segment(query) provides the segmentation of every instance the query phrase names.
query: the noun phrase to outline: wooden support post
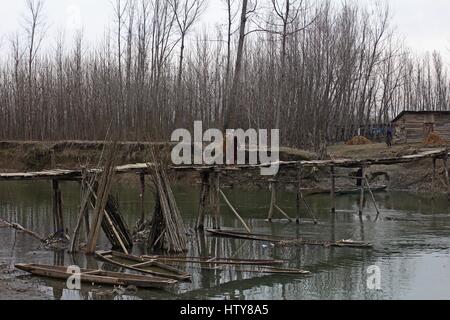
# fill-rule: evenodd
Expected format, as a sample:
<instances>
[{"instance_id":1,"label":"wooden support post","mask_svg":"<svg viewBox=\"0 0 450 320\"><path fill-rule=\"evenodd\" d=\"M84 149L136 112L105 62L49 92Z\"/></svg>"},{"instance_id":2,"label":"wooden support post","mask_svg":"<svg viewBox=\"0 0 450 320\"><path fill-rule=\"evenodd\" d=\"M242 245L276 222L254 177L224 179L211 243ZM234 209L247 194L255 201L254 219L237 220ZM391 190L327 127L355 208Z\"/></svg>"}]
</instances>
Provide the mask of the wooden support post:
<instances>
[{"instance_id":1,"label":"wooden support post","mask_svg":"<svg viewBox=\"0 0 450 320\"><path fill-rule=\"evenodd\" d=\"M332 214L336 213L336 185L335 168L336 167L332 166L330 168L331 183L330 194L331 212Z\"/></svg>"},{"instance_id":2,"label":"wooden support post","mask_svg":"<svg viewBox=\"0 0 450 320\"><path fill-rule=\"evenodd\" d=\"M51 165L52 169L56 169L56 159L55 150L53 149L50 150L51 156Z\"/></svg>"},{"instance_id":3,"label":"wooden support post","mask_svg":"<svg viewBox=\"0 0 450 320\"><path fill-rule=\"evenodd\" d=\"M302 195L301 186L302 188L301 181L301 175L302 171L300 167L297 174L297 183L296 202L296 223L299 224L300 224L300 203Z\"/></svg>"},{"instance_id":4,"label":"wooden support post","mask_svg":"<svg viewBox=\"0 0 450 320\"><path fill-rule=\"evenodd\" d=\"M89 200L90 196L88 182L89 184L87 172L86 168L82 168L81 193L82 195L81 204L84 209L83 213L85 225L86 239L88 239L90 232L90 224L89 207L87 204Z\"/></svg>"},{"instance_id":5,"label":"wooden support post","mask_svg":"<svg viewBox=\"0 0 450 320\"><path fill-rule=\"evenodd\" d=\"M54 233L63 236L65 232L64 228L64 224L62 208L62 196L58 180L52 180L53 200L53 211L54 229Z\"/></svg>"},{"instance_id":6,"label":"wooden support post","mask_svg":"<svg viewBox=\"0 0 450 320\"><path fill-rule=\"evenodd\" d=\"M275 180L270 180L271 198L270 209L269 207L268 221L271 222L273 218L276 204L276 191L277 185Z\"/></svg>"},{"instance_id":7,"label":"wooden support post","mask_svg":"<svg viewBox=\"0 0 450 320\"><path fill-rule=\"evenodd\" d=\"M85 206L84 214L85 228L86 235L86 239L88 238L91 230L90 228L90 224L89 207L87 206Z\"/></svg>"},{"instance_id":8,"label":"wooden support post","mask_svg":"<svg viewBox=\"0 0 450 320\"><path fill-rule=\"evenodd\" d=\"M140 207L141 219L141 223L144 224L145 222L145 174L141 172L140 175Z\"/></svg>"},{"instance_id":9,"label":"wooden support post","mask_svg":"<svg viewBox=\"0 0 450 320\"><path fill-rule=\"evenodd\" d=\"M435 198L436 190L437 174L436 176L437 170L437 166L436 159L437 158L433 157L433 166L432 183L432 197L433 201Z\"/></svg>"},{"instance_id":10,"label":"wooden support post","mask_svg":"<svg viewBox=\"0 0 450 320\"><path fill-rule=\"evenodd\" d=\"M213 210L213 219L214 229L218 230L221 228L220 215L220 192L221 194L220 187L220 173L214 173L212 176L211 186L212 190L211 195L213 200L211 204L211 206Z\"/></svg>"},{"instance_id":11,"label":"wooden support post","mask_svg":"<svg viewBox=\"0 0 450 320\"><path fill-rule=\"evenodd\" d=\"M448 153L443 159L444 168L446 184L447 184L447 191L448 199L450 202L450 182L448 166Z\"/></svg>"},{"instance_id":12,"label":"wooden support post","mask_svg":"<svg viewBox=\"0 0 450 320\"><path fill-rule=\"evenodd\" d=\"M86 180L87 174L86 176L86 171L83 167L82 175L83 179L80 182L80 196L81 194L80 203L79 213L76 225L72 235L70 249L71 253L77 252L78 248L79 233L81 228L82 222L84 219L85 223L86 239L88 239L90 231L90 226L88 206L87 205L90 194L88 193L88 189Z\"/></svg>"},{"instance_id":13,"label":"wooden support post","mask_svg":"<svg viewBox=\"0 0 450 320\"><path fill-rule=\"evenodd\" d=\"M365 187L364 176L365 178L365 168L363 167L361 167L361 174L360 178L361 178L360 194L359 211L359 215L362 216L363 214L364 205Z\"/></svg>"},{"instance_id":14,"label":"wooden support post","mask_svg":"<svg viewBox=\"0 0 450 320\"><path fill-rule=\"evenodd\" d=\"M200 195L199 208L197 224L197 229L200 230L204 230L205 222L205 214L209 209L209 203L208 198L211 196L209 195L210 189L210 173L208 172L203 172L201 173L202 181L202 185Z\"/></svg>"}]
</instances>

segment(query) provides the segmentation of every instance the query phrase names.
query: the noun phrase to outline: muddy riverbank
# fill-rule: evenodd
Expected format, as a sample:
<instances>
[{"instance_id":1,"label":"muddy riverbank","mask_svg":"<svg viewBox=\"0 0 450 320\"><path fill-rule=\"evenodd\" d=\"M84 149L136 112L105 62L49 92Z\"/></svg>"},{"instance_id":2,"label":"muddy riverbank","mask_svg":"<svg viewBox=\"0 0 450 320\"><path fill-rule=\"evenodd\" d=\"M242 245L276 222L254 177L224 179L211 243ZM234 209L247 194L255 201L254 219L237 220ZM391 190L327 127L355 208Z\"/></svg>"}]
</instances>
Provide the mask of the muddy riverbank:
<instances>
[{"instance_id":1,"label":"muddy riverbank","mask_svg":"<svg viewBox=\"0 0 450 320\"><path fill-rule=\"evenodd\" d=\"M31 277L20 277L17 271L12 268L7 264L0 261L0 300L26 300L30 299L37 300L45 300L51 298L50 296L44 293L40 285L31 279Z\"/></svg>"}]
</instances>

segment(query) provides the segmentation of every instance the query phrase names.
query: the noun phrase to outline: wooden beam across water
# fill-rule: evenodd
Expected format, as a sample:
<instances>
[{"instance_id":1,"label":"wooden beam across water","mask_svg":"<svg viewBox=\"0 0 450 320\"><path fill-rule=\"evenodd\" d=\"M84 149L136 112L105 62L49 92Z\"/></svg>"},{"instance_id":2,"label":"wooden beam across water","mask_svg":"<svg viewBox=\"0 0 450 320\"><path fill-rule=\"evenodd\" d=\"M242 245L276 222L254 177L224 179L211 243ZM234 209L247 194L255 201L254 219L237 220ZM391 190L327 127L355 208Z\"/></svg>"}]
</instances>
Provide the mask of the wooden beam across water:
<instances>
[{"instance_id":1,"label":"wooden beam across water","mask_svg":"<svg viewBox=\"0 0 450 320\"><path fill-rule=\"evenodd\" d=\"M306 161L281 161L270 164L248 165L224 166L213 165L209 166L196 165L190 166L170 166L168 170L179 171L196 171L200 172L208 170L221 171L232 171L255 170L268 167L271 165L278 165L280 170L287 169L312 167L323 168L332 167L353 168L366 167L374 165L391 165L418 162L427 159L445 159L449 154L448 149L436 149L434 150L426 151L413 155L389 158L371 159L356 160L350 159L345 159ZM38 180L55 180L78 181L82 179L84 169L64 170L56 169L58 170L47 170L38 172L8 173L0 173L0 181L15 181ZM149 163L138 163L119 166L115 168L116 174L142 174L149 175L153 164ZM101 173L103 169L88 169L86 173Z\"/></svg>"}]
</instances>

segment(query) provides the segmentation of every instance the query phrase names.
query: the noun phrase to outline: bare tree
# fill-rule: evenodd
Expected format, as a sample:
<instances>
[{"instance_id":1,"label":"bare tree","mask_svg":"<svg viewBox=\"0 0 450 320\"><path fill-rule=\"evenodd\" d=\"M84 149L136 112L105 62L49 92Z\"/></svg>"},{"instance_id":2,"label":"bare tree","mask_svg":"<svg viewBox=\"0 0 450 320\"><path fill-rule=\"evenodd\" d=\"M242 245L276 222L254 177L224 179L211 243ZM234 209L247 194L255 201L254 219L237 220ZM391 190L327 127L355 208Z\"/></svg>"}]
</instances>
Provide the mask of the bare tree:
<instances>
[{"instance_id":1,"label":"bare tree","mask_svg":"<svg viewBox=\"0 0 450 320\"><path fill-rule=\"evenodd\" d=\"M32 120L36 113L33 104L34 100L33 98L34 94L33 77L33 66L37 55L44 39L44 30L46 27L45 19L43 14L44 6L44 2L41 0L27 0L26 4L27 6L27 13L24 19L25 27L28 43L28 59L27 63L28 83L27 93L28 105L28 112L26 116L26 120L27 125L31 125Z\"/></svg>"},{"instance_id":2,"label":"bare tree","mask_svg":"<svg viewBox=\"0 0 450 320\"><path fill-rule=\"evenodd\" d=\"M227 16L226 23L215 30L193 33L193 27L199 17L193 1L135 0L115 0L113 30L106 29L103 41L90 48L79 33L71 43L64 43L62 34L57 41L55 51L42 51L45 26L43 2L29 0L25 21L25 37L21 38L19 33L10 37L10 51L0 63L0 135L2 139L83 139L90 140L103 139L109 128L110 119L114 119L122 139L133 140L146 139L167 140L174 129L181 127L189 128L195 119L224 128L239 127L280 128L283 145L321 150L325 143L347 140L359 132L367 134L403 110L448 110L450 103L450 84L447 68L440 53L425 55L415 54L402 45L391 26L388 8L382 7L372 10L360 3L346 2L338 6L329 1L308 2L304 0L270 0L257 3L253 0L224 0ZM182 33L185 38L182 52L178 56ZM186 41L192 31L192 41Z\"/></svg>"},{"instance_id":3,"label":"bare tree","mask_svg":"<svg viewBox=\"0 0 450 320\"><path fill-rule=\"evenodd\" d=\"M181 85L183 69L184 54L185 50L185 45L186 37L189 31L192 27L198 20L202 13L205 7L205 0L168 0L168 1L172 8L176 21L180 35L180 40L181 44L180 49L179 65L178 74L178 86Z\"/></svg>"}]
</instances>

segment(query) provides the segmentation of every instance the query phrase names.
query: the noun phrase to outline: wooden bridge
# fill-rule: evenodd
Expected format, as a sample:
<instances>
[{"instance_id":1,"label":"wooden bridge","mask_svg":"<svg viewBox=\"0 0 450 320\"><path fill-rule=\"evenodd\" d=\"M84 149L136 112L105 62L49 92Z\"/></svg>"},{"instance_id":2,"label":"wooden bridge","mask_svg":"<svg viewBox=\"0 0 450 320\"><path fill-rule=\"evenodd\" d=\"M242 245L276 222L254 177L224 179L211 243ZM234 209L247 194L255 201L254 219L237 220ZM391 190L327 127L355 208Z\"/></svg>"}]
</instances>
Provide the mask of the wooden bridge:
<instances>
[{"instance_id":1,"label":"wooden bridge","mask_svg":"<svg viewBox=\"0 0 450 320\"><path fill-rule=\"evenodd\" d=\"M368 167L376 165L391 165L417 162L427 159L433 159L433 161L440 159L446 160L450 152L446 149L438 149L423 152L413 155L398 157L388 158L355 160L353 159L344 159L308 161L280 161L269 164L228 166L224 165L214 165L208 166L204 165L188 166L170 166L169 169L175 171L195 171L199 172L206 171L231 172L236 171L251 170L255 170L273 165L278 165L280 170L300 168L309 168L313 167L320 168L355 168ZM76 181L82 179L84 173L90 174L97 173L101 173L103 169L75 169L69 170L57 169L34 172L0 173L0 181L15 181L38 180L53 180ZM141 174L148 175L153 166L151 163L138 163L119 166L115 168L116 174Z\"/></svg>"},{"instance_id":2,"label":"wooden bridge","mask_svg":"<svg viewBox=\"0 0 450 320\"><path fill-rule=\"evenodd\" d=\"M221 173L254 170L277 165L280 171L287 170L295 170L297 174L296 180L290 183L297 183L296 213L297 217L293 219L277 205L277 185L282 182L273 177L267 178L271 191L271 198L268 221L272 221L276 212L279 212L282 216L290 221L300 223L301 204L303 203L312 219L317 223L314 213L303 195L302 182L302 168L329 168L330 176L330 189L331 213L336 212L336 178L342 178L355 179L360 181L360 199L359 214L363 214L365 191L369 191L379 217L380 213L366 173L367 168L377 165L390 165L412 163L427 160L432 160L433 176L433 187L436 191L437 171L437 160L442 160L444 165L445 181L448 187L448 192L450 200L450 185L448 167L449 149L436 149L425 151L412 155L388 158L355 160L351 159L339 159L319 161L282 161L268 164L252 165L220 166L216 165L210 166L170 166L169 170L181 172L198 172L202 178L202 186L200 195L197 227L202 230L205 226L205 215L209 213L212 217L213 229L220 229L220 203L222 199L247 231L251 234L251 230L220 187L220 179ZM89 169L83 168L71 170L62 170L56 169L37 172L5 173L0 173L0 181L26 181L47 180L52 181L54 200L55 231L63 229L61 191L59 187L59 181L80 181L87 176L102 173L102 168ZM140 176L141 204L141 217L145 217L144 207L145 177L151 173L154 166L152 163L139 163L120 166L114 168L116 174L135 174ZM347 168L359 170L356 177L336 174L336 168Z\"/></svg>"}]
</instances>

